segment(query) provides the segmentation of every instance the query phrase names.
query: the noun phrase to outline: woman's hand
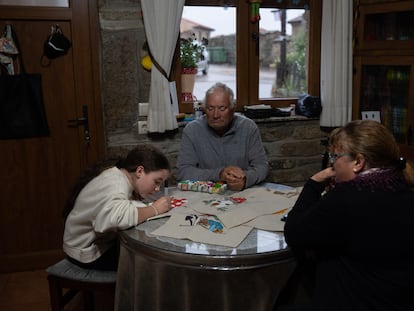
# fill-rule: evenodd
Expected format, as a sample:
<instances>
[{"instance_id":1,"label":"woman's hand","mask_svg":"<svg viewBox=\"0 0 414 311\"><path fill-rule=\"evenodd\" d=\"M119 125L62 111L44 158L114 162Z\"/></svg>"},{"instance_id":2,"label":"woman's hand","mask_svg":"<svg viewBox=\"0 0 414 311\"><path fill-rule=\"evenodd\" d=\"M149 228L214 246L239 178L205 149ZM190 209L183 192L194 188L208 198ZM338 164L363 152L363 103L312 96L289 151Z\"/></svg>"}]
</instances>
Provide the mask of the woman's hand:
<instances>
[{"instance_id":1,"label":"woman's hand","mask_svg":"<svg viewBox=\"0 0 414 311\"><path fill-rule=\"evenodd\" d=\"M317 182L323 183L327 186L331 186L331 185L335 178L336 174L335 170L331 167L329 167L325 169L320 171L312 176L311 179Z\"/></svg>"},{"instance_id":2,"label":"woman's hand","mask_svg":"<svg viewBox=\"0 0 414 311\"><path fill-rule=\"evenodd\" d=\"M334 169L332 167L328 167L328 168L322 170L312 176L311 179L315 180L315 181L323 183L333 178L331 177L335 177L336 173Z\"/></svg>"}]
</instances>

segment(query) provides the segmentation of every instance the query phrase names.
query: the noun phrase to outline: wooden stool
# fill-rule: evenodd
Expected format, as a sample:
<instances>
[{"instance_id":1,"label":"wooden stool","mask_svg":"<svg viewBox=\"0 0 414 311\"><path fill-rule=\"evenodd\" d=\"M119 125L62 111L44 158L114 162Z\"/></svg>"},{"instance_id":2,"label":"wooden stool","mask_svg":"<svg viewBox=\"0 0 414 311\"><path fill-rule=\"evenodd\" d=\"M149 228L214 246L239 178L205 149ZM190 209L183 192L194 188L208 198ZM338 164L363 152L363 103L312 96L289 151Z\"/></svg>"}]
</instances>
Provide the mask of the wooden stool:
<instances>
[{"instance_id":1,"label":"wooden stool","mask_svg":"<svg viewBox=\"0 0 414 311\"><path fill-rule=\"evenodd\" d=\"M72 263L65 258L57 263L47 268L46 271L48 274L49 290L51 306L51 311L59 311L63 310L65 305L79 292L83 292L84 296L85 310L94 310L93 292L106 292L114 297L115 293L116 275L116 271L105 271L84 269ZM63 289L68 289L64 294Z\"/></svg>"}]
</instances>

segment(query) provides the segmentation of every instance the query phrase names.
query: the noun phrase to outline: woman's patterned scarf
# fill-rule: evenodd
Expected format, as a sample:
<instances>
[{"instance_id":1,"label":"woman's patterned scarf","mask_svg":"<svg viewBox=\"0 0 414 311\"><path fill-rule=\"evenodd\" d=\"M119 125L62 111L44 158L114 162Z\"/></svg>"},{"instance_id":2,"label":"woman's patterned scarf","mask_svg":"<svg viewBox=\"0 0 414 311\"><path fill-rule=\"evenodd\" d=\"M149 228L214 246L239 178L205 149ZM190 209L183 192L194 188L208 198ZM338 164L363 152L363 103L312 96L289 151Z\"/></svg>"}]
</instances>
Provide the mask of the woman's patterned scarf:
<instances>
[{"instance_id":1,"label":"woman's patterned scarf","mask_svg":"<svg viewBox=\"0 0 414 311\"><path fill-rule=\"evenodd\" d=\"M403 191L409 188L405 180L401 170L395 169L390 169L374 168L365 171L361 173L356 177L350 181L351 185L355 185L358 190L369 189L373 192L376 191L390 191L392 192Z\"/></svg>"}]
</instances>

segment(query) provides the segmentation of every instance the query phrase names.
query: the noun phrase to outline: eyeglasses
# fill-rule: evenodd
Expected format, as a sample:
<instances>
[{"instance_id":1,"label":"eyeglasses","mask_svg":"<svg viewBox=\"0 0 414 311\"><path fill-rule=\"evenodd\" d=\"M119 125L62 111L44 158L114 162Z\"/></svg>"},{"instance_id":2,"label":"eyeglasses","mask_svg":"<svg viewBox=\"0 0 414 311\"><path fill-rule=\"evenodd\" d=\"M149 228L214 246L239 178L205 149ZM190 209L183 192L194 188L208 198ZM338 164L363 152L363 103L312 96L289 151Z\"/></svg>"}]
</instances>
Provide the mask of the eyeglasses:
<instances>
[{"instance_id":1,"label":"eyeglasses","mask_svg":"<svg viewBox=\"0 0 414 311\"><path fill-rule=\"evenodd\" d=\"M334 153L328 153L329 160L332 165L337 159L338 159L344 156L351 156L351 154L347 153L338 154Z\"/></svg>"},{"instance_id":2,"label":"eyeglasses","mask_svg":"<svg viewBox=\"0 0 414 311\"><path fill-rule=\"evenodd\" d=\"M217 111L218 110L220 112L222 112L226 111L229 107L230 106L223 106L217 107L207 106L206 109L209 112Z\"/></svg>"}]
</instances>

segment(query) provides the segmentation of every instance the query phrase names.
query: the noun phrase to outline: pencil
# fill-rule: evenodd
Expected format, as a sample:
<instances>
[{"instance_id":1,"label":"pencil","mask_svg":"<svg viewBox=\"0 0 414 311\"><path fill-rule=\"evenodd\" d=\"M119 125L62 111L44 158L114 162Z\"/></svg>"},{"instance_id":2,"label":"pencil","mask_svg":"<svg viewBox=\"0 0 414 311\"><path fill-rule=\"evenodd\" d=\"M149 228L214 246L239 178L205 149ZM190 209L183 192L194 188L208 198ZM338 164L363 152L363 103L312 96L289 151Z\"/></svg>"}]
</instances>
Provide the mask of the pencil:
<instances>
[{"instance_id":1,"label":"pencil","mask_svg":"<svg viewBox=\"0 0 414 311\"><path fill-rule=\"evenodd\" d=\"M279 211L272 213L275 214L280 214L285 213L288 209L289 208L284 208L286 209L283 209Z\"/></svg>"}]
</instances>

